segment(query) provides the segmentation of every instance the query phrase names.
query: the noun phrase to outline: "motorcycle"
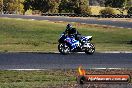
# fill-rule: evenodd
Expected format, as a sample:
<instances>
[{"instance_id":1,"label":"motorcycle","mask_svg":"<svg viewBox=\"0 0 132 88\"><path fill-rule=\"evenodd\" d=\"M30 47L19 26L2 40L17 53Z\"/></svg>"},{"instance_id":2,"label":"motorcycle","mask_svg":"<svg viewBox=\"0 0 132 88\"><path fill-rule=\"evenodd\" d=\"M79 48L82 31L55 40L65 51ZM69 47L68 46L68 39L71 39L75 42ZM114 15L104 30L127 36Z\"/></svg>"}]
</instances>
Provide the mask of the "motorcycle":
<instances>
[{"instance_id":1,"label":"motorcycle","mask_svg":"<svg viewBox=\"0 0 132 88\"><path fill-rule=\"evenodd\" d=\"M95 51L95 47L93 43L91 43L92 37L93 36L82 36L80 39L80 41L76 40L74 36L74 35L69 37L69 36L63 33L62 33L58 41L59 42L58 49L61 54L68 54L72 52L85 52L87 54L92 55Z\"/></svg>"}]
</instances>

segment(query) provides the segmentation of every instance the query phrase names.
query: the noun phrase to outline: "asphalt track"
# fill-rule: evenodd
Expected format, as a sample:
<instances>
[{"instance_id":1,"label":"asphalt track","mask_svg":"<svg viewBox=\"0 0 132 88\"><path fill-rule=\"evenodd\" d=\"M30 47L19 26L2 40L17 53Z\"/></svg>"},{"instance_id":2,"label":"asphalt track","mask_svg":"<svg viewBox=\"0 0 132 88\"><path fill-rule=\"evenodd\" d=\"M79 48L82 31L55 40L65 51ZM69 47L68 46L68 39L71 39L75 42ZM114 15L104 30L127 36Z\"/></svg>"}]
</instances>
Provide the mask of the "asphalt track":
<instances>
[{"instance_id":1,"label":"asphalt track","mask_svg":"<svg viewBox=\"0 0 132 88\"><path fill-rule=\"evenodd\" d=\"M95 53L94 55L78 54L63 55L59 54L55 53L57 54L36 53L0 53L0 70L15 69L76 69L81 65L85 68L87 69L92 68L132 68L132 53Z\"/></svg>"},{"instance_id":2,"label":"asphalt track","mask_svg":"<svg viewBox=\"0 0 132 88\"><path fill-rule=\"evenodd\" d=\"M67 17L60 17L62 16L58 17L44 16L31 16L17 15L0 15L0 17L16 18L29 19L39 20L43 20L58 21L73 22L76 22L90 24L105 25L117 27L126 28L132 28L132 22L120 21L116 20L118 21L103 20L91 19L87 19L72 17L74 18L70 17L71 18Z\"/></svg>"},{"instance_id":3,"label":"asphalt track","mask_svg":"<svg viewBox=\"0 0 132 88\"><path fill-rule=\"evenodd\" d=\"M86 68L132 68L132 53L95 53L94 55L78 54L62 55L58 54L54 54L36 53L0 53L0 69L66 69L70 68L75 69L79 66L81 65ZM128 22L114 21L101 20L89 19L89 20L78 18L57 17L36 16L32 16L14 15L0 15L0 17L18 18L28 19L43 20L59 21L76 22L91 24L108 25L119 27L130 28L132 28L132 22Z\"/></svg>"}]
</instances>

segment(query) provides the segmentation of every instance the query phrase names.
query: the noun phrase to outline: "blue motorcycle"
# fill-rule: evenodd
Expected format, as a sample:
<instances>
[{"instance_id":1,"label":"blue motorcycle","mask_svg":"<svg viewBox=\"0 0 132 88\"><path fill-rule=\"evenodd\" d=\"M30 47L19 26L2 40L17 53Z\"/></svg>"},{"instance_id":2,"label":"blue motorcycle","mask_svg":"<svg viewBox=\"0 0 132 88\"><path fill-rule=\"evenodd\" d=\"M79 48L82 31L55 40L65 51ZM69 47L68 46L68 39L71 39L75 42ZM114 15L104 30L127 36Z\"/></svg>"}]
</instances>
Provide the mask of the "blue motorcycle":
<instances>
[{"instance_id":1,"label":"blue motorcycle","mask_svg":"<svg viewBox=\"0 0 132 88\"><path fill-rule=\"evenodd\" d=\"M84 53L92 55L95 51L95 47L93 43L91 43L92 37L93 36L82 36L80 40L81 41L76 40L74 36L74 35L69 36L64 33L62 33L59 40L57 41L59 42L58 49L61 54L68 54L72 52L86 52Z\"/></svg>"}]
</instances>

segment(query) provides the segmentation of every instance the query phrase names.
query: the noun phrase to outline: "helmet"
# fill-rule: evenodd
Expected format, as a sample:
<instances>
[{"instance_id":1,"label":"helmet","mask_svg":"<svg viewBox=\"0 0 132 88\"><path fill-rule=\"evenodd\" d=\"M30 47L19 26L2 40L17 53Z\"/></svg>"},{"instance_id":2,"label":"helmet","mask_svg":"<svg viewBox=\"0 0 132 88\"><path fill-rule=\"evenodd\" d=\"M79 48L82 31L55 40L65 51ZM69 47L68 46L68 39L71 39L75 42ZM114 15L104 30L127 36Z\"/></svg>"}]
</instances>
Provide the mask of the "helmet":
<instances>
[{"instance_id":1,"label":"helmet","mask_svg":"<svg viewBox=\"0 0 132 88\"><path fill-rule=\"evenodd\" d=\"M72 29L72 25L71 24L67 24L66 29L69 29L67 30Z\"/></svg>"}]
</instances>

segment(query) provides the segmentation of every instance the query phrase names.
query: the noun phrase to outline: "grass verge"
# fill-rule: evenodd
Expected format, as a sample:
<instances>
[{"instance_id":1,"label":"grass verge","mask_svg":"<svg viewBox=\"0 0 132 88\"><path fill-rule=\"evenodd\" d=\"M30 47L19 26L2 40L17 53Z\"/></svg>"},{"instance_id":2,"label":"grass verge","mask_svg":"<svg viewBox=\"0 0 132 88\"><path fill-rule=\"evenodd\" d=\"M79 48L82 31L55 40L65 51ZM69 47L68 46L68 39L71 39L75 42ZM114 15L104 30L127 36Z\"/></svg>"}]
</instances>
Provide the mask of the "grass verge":
<instances>
[{"instance_id":1,"label":"grass verge","mask_svg":"<svg viewBox=\"0 0 132 88\"><path fill-rule=\"evenodd\" d=\"M81 85L77 84L76 79L76 78L78 74L77 70L44 70L42 71L0 71L0 88L80 88L79 86ZM108 69L104 70L91 69L90 71L90 69L86 71L88 75L89 74L130 74L132 77L132 71L130 70L112 70ZM109 86L113 86L115 84L102 84L98 85L100 84L95 85L97 84L93 85L100 88L105 88L109 85ZM84 86L87 86L83 88L88 88L88 86L94 86L91 84L87 85ZM123 88L124 87L121 87L123 84L121 86L121 82L120 85L119 83L120 87ZM105 87L100 87L103 86ZM110 87L113 88L115 87ZM116 85L118 85L117 83Z\"/></svg>"},{"instance_id":2,"label":"grass verge","mask_svg":"<svg viewBox=\"0 0 132 88\"><path fill-rule=\"evenodd\" d=\"M62 71L56 70L58 71L52 70L54 71L48 70L44 70L46 71L0 71L0 88L51 88L60 86L64 85L68 85L72 86L70 85L75 84L75 78L76 80L75 76L72 75L72 73L73 72L69 70L68 72L64 71ZM69 74L70 72L71 74Z\"/></svg>"},{"instance_id":3,"label":"grass verge","mask_svg":"<svg viewBox=\"0 0 132 88\"><path fill-rule=\"evenodd\" d=\"M49 51L48 52L58 51L57 48L58 43L57 42L60 35L64 30L67 23L68 22L58 22L42 21L32 20L14 19L4 18L0 18L0 34L1 32L0 39L0 50L1 52L5 52L12 51L10 52L17 51L32 51L30 52L34 51L37 52L37 51L41 52L41 51L45 52ZM79 32L83 35L92 35L93 37L93 41L92 41L96 46L96 51L132 51L132 44L128 44L132 39L132 29L124 29L107 27L103 27L99 26L91 25L76 23L70 23L75 27L77 28Z\"/></svg>"}]
</instances>

